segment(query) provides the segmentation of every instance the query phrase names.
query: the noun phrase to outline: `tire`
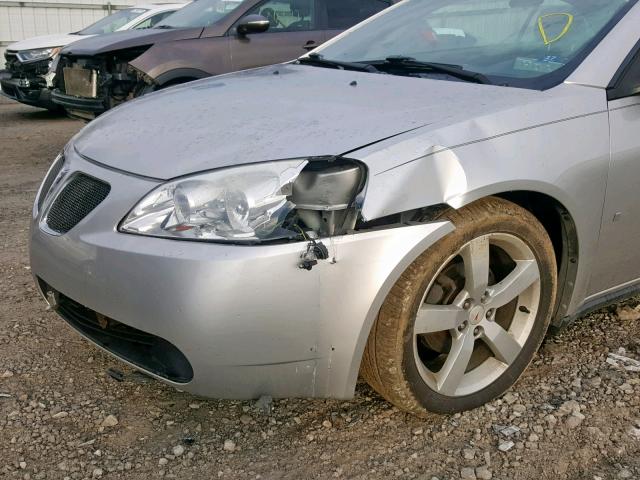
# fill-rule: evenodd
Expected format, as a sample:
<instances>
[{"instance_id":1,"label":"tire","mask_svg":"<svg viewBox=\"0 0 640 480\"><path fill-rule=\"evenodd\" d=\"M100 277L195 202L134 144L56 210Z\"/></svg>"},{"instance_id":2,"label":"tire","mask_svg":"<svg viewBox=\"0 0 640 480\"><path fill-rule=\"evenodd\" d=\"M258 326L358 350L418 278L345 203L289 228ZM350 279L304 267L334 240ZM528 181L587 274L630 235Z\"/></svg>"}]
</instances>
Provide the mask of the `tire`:
<instances>
[{"instance_id":1,"label":"tire","mask_svg":"<svg viewBox=\"0 0 640 480\"><path fill-rule=\"evenodd\" d=\"M439 214L438 219L451 221L457 229L420 255L401 276L386 298L368 339L360 374L384 398L402 410L422 416L430 412L448 414L476 408L501 395L513 385L531 362L547 331L555 302L557 283L557 268L553 246L544 228L531 213L506 200L489 196L458 210L449 209Z\"/></svg>"}]
</instances>

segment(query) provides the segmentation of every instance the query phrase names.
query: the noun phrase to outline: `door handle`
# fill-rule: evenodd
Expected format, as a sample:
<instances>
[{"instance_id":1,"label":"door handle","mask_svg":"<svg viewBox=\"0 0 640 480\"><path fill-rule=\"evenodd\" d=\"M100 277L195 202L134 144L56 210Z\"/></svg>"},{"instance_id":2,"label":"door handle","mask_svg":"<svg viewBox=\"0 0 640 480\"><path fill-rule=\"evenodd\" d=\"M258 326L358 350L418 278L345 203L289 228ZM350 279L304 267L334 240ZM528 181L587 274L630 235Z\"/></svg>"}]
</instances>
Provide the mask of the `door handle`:
<instances>
[{"instance_id":1,"label":"door handle","mask_svg":"<svg viewBox=\"0 0 640 480\"><path fill-rule=\"evenodd\" d=\"M309 40L303 47L305 50L310 51L318 47L317 43L314 40Z\"/></svg>"}]
</instances>

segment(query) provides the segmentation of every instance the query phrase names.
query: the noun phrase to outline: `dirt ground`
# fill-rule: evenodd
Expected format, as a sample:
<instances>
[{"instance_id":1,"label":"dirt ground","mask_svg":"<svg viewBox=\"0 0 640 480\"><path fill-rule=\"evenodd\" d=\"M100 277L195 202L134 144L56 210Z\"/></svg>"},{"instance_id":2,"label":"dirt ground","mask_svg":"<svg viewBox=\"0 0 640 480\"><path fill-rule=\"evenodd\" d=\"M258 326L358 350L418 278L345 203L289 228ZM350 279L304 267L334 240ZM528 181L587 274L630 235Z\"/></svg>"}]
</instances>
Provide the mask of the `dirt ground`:
<instances>
[{"instance_id":1,"label":"dirt ground","mask_svg":"<svg viewBox=\"0 0 640 480\"><path fill-rule=\"evenodd\" d=\"M36 293L30 274L27 247L29 217L35 192L51 160L84 124L0 99L0 290L0 479L81 479L85 478L272 479L350 478L365 479L570 479L640 479L640 370L632 361L640 359L640 299L633 299L582 318L560 335L548 339L531 368L509 394L483 408L460 415L417 419L397 411L361 383L353 401L275 400L272 405L251 403L199 399L137 374L84 341L50 311ZM111 368L125 373L119 382L106 372Z\"/></svg>"}]
</instances>

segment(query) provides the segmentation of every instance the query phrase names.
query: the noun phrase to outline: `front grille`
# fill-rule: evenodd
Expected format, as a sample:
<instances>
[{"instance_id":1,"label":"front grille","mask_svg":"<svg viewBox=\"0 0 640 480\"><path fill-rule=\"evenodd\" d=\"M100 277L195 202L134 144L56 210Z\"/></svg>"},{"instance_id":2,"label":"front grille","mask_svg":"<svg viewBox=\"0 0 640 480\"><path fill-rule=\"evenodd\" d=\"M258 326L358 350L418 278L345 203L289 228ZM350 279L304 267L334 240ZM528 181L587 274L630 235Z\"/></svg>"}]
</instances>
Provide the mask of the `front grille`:
<instances>
[{"instance_id":1,"label":"front grille","mask_svg":"<svg viewBox=\"0 0 640 480\"><path fill-rule=\"evenodd\" d=\"M55 311L74 328L97 344L119 357L141 368L168 380L178 383L187 383L193 379L193 370L190 363L182 352L172 344L162 338L129 326L100 314L82 305L58 292L38 277L39 286L47 298L54 298L56 304Z\"/></svg>"},{"instance_id":2,"label":"front grille","mask_svg":"<svg viewBox=\"0 0 640 480\"><path fill-rule=\"evenodd\" d=\"M53 203L47 214L46 224L53 231L62 234L67 233L81 221L103 201L108 195L110 191L110 185L87 175L78 172L62 190Z\"/></svg>"},{"instance_id":3,"label":"front grille","mask_svg":"<svg viewBox=\"0 0 640 480\"><path fill-rule=\"evenodd\" d=\"M50 168L41 186L37 202L38 207L38 211L40 211L45 200L55 180L61 171L64 164L64 156L60 155L54 162Z\"/></svg>"}]
</instances>

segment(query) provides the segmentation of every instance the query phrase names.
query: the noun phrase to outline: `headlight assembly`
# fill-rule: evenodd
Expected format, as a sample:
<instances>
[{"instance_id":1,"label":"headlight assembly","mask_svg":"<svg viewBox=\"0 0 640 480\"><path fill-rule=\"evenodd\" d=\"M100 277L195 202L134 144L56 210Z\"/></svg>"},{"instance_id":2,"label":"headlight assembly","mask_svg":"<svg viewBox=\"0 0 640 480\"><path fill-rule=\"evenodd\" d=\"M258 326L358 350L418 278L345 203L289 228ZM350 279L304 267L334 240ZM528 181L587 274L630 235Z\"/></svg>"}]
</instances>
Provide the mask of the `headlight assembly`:
<instances>
[{"instance_id":1,"label":"headlight assembly","mask_svg":"<svg viewBox=\"0 0 640 480\"><path fill-rule=\"evenodd\" d=\"M296 232L286 232L282 227L287 215L296 207L289 199L292 193L292 184L309 161L300 159L265 163L236 167L187 177L166 183L145 196L134 208L121 224L120 231L130 233L160 237L207 241L252 242L295 236Z\"/></svg>"},{"instance_id":2,"label":"headlight assembly","mask_svg":"<svg viewBox=\"0 0 640 480\"><path fill-rule=\"evenodd\" d=\"M63 47L53 47L51 48L40 49L26 50L20 51L16 54L19 60L24 63L35 61L44 60L51 58L57 55Z\"/></svg>"}]
</instances>

